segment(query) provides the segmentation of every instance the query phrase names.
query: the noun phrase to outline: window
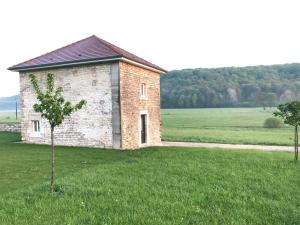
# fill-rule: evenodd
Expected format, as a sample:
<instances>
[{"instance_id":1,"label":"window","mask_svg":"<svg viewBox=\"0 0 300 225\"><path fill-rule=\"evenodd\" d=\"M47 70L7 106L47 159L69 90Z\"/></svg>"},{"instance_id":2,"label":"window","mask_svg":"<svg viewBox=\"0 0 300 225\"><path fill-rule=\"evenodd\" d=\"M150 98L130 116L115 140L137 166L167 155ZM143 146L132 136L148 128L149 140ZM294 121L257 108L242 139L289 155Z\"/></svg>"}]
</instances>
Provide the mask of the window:
<instances>
[{"instance_id":1,"label":"window","mask_svg":"<svg viewBox=\"0 0 300 225\"><path fill-rule=\"evenodd\" d=\"M147 143L147 115L145 114L141 114L141 144L143 144Z\"/></svg>"},{"instance_id":2,"label":"window","mask_svg":"<svg viewBox=\"0 0 300 225\"><path fill-rule=\"evenodd\" d=\"M38 120L33 120L32 123L33 127L33 131L36 132L40 132L40 121Z\"/></svg>"},{"instance_id":3,"label":"window","mask_svg":"<svg viewBox=\"0 0 300 225\"><path fill-rule=\"evenodd\" d=\"M145 97L145 93L146 95L145 90L145 86L147 86L143 83L142 83L140 88L141 90L140 91L141 97Z\"/></svg>"}]
</instances>

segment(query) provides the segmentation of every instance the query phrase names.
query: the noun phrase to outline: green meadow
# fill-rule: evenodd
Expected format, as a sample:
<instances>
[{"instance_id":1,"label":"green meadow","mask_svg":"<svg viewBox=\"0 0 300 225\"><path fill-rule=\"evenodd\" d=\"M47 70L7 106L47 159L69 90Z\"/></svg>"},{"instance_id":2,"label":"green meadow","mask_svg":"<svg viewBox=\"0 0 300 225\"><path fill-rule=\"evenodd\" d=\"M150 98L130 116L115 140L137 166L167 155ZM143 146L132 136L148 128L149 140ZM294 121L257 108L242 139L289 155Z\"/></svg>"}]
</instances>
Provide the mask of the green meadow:
<instances>
[{"instance_id":1,"label":"green meadow","mask_svg":"<svg viewBox=\"0 0 300 225\"><path fill-rule=\"evenodd\" d=\"M123 151L69 147L57 147L57 191L54 195L49 193L50 162L50 146L13 143L20 139L19 134L0 133L0 225L21 225L59 225L63 224L74 225L84 224L89 225L95 224L112 225L155 225L159 224L170 225L211 224L237 224L241 225L252 224L292 225L300 224L300 163L294 163L292 154L285 152L268 152L213 149L153 147L135 151Z\"/></svg>"},{"instance_id":2,"label":"green meadow","mask_svg":"<svg viewBox=\"0 0 300 225\"><path fill-rule=\"evenodd\" d=\"M262 108L216 108L212 109L161 109L161 115L163 124L162 128L163 134L162 136L163 140L174 141L201 142L223 143L246 144L288 145L293 145L293 131L291 127L287 127L275 129L265 128L263 126L265 119L273 116L272 114L275 108L268 108L265 110Z\"/></svg>"},{"instance_id":3,"label":"green meadow","mask_svg":"<svg viewBox=\"0 0 300 225\"><path fill-rule=\"evenodd\" d=\"M272 114L275 108L268 108L265 110L262 108L204 108L200 109L161 109L162 127L162 139L168 141L206 142L219 143L248 144L284 145L293 145L293 131L291 127L285 126L284 128L272 129L264 128L263 124L266 118L273 117ZM4 113L0 111L0 122L16 122L15 115L13 112Z\"/></svg>"},{"instance_id":4,"label":"green meadow","mask_svg":"<svg viewBox=\"0 0 300 225\"><path fill-rule=\"evenodd\" d=\"M20 114L18 112L18 116L16 119L16 115L15 112L1 112L0 110L0 123L3 122L20 122L20 117L19 119Z\"/></svg>"}]
</instances>

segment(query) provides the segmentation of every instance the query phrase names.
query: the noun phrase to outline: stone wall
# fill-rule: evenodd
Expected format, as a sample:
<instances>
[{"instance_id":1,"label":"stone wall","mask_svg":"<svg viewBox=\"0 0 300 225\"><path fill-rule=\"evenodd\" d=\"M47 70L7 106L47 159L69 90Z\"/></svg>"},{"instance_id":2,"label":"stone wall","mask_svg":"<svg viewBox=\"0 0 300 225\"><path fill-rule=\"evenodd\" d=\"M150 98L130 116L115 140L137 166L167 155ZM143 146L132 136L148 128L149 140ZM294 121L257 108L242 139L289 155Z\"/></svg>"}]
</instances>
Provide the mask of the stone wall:
<instances>
[{"instance_id":1,"label":"stone wall","mask_svg":"<svg viewBox=\"0 0 300 225\"><path fill-rule=\"evenodd\" d=\"M21 124L19 123L0 123L0 131L3 132L21 132Z\"/></svg>"},{"instance_id":2,"label":"stone wall","mask_svg":"<svg viewBox=\"0 0 300 225\"><path fill-rule=\"evenodd\" d=\"M119 62L120 76L120 100L121 122L121 147L127 149L132 149L147 146L156 146L161 145L160 120L160 74L146 69L123 62ZM140 125L141 122L140 117L140 113L146 113L148 118L148 132L147 144L141 144ZM144 83L146 92L145 97L140 97L140 87L142 83Z\"/></svg>"},{"instance_id":3,"label":"stone wall","mask_svg":"<svg viewBox=\"0 0 300 225\"><path fill-rule=\"evenodd\" d=\"M34 112L32 106L36 101L36 97L29 80L29 74L34 73L37 77L41 85L45 90L47 73L53 73L55 77L55 87L61 86L65 89L63 94L66 100L76 103L82 99L87 100L87 106L75 113L64 121L64 123L55 130L55 142L59 145L80 146L103 147L112 147L112 103L111 80L111 64L103 64L99 65L89 65L69 67L20 73L20 102L21 106L22 134L22 141L32 143L50 143L50 129L48 123L40 118L39 114ZM38 133L33 132L32 120L40 120L42 130Z\"/></svg>"}]
</instances>

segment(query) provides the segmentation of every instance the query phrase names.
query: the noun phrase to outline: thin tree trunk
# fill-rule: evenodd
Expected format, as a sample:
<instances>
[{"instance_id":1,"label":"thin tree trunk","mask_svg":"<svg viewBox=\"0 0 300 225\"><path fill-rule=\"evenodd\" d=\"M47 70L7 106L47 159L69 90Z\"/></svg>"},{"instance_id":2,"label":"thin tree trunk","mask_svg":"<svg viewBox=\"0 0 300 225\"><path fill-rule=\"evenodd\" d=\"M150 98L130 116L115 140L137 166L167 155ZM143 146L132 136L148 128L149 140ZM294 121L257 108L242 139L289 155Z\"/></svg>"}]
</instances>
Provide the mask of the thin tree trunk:
<instances>
[{"instance_id":1,"label":"thin tree trunk","mask_svg":"<svg viewBox=\"0 0 300 225\"><path fill-rule=\"evenodd\" d=\"M55 176L55 156L54 141L54 129L55 128L51 127L51 139L52 155L51 171L51 192L54 192Z\"/></svg>"},{"instance_id":2,"label":"thin tree trunk","mask_svg":"<svg viewBox=\"0 0 300 225\"><path fill-rule=\"evenodd\" d=\"M298 160L298 126L296 125L295 129L296 141L295 146L296 144L295 149L295 160Z\"/></svg>"}]
</instances>

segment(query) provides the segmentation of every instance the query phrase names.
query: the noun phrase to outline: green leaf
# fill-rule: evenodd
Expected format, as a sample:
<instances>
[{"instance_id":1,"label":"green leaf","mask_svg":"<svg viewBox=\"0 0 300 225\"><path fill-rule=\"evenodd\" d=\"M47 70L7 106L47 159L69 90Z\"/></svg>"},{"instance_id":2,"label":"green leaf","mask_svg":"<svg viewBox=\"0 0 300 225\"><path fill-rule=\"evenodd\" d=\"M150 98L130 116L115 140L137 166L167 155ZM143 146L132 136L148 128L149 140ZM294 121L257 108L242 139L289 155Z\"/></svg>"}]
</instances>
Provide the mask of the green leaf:
<instances>
[{"instance_id":1,"label":"green leaf","mask_svg":"<svg viewBox=\"0 0 300 225\"><path fill-rule=\"evenodd\" d=\"M64 119L69 116L74 112L81 109L88 103L84 100L79 101L77 104L73 105L69 102L64 100L63 91L63 87L58 87L54 91L54 75L48 72L47 77L47 89L44 93L42 92L37 79L34 74L30 74L30 80L37 97L38 103L34 104L33 108L35 112L41 113L41 117L49 121L50 126L54 128L59 125L63 123Z\"/></svg>"}]
</instances>

